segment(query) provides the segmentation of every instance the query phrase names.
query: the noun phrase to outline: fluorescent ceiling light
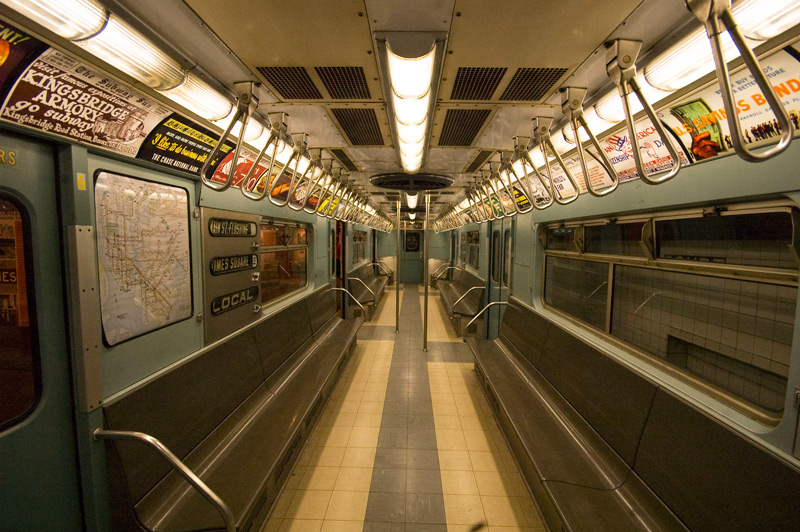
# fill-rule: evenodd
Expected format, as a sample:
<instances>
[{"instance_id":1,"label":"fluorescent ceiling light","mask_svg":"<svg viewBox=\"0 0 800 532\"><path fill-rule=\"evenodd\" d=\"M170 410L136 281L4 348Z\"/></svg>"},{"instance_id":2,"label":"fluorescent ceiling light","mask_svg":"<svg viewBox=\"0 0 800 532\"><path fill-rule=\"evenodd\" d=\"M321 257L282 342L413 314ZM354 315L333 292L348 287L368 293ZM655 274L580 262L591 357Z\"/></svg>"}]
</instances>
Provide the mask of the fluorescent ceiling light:
<instances>
[{"instance_id":1,"label":"fluorescent ceiling light","mask_svg":"<svg viewBox=\"0 0 800 532\"><path fill-rule=\"evenodd\" d=\"M408 99L419 99L426 95L431 85L435 55L435 44L427 54L417 58L405 58L393 53L387 41L386 45L390 80L394 93L401 98Z\"/></svg>"},{"instance_id":2,"label":"fluorescent ceiling light","mask_svg":"<svg viewBox=\"0 0 800 532\"><path fill-rule=\"evenodd\" d=\"M230 100L219 93L202 80L190 73L182 85L170 90L160 92L175 102L198 115L208 120L214 121L228 116L233 106Z\"/></svg>"},{"instance_id":3,"label":"fluorescent ceiling light","mask_svg":"<svg viewBox=\"0 0 800 532\"><path fill-rule=\"evenodd\" d=\"M596 110L592 107L584 111L584 119L586 120L589 130L596 136L615 124L612 122L605 120L598 115ZM570 126L565 126L562 131L565 139L569 143L574 144L574 137L572 129ZM584 128L580 128L580 137L582 142L588 141L589 137ZM611 92L616 94L616 90Z\"/></svg>"},{"instance_id":4,"label":"fluorescent ceiling light","mask_svg":"<svg viewBox=\"0 0 800 532\"><path fill-rule=\"evenodd\" d=\"M777 36L800 23L800 4L795 0L741 0L732 7L732 12L739 28L743 34L750 38L764 40Z\"/></svg>"},{"instance_id":5,"label":"fluorescent ceiling light","mask_svg":"<svg viewBox=\"0 0 800 532\"><path fill-rule=\"evenodd\" d=\"M710 42L704 28L700 28L674 45L658 56L645 67L644 72L648 83L657 89L674 91L688 85L707 74L716 70ZM723 52L726 62L739 57L740 53L727 32L722 32L721 37ZM758 41L747 40L748 47L754 48ZM606 119L611 119L602 113L598 107L598 113ZM736 9L733 9L735 17Z\"/></svg>"},{"instance_id":6,"label":"fluorescent ceiling light","mask_svg":"<svg viewBox=\"0 0 800 532\"><path fill-rule=\"evenodd\" d=\"M424 141L427 127L427 118L423 123L416 125L406 125L396 121L397 128L397 132L400 142L407 144L416 144Z\"/></svg>"},{"instance_id":7,"label":"fluorescent ceiling light","mask_svg":"<svg viewBox=\"0 0 800 532\"><path fill-rule=\"evenodd\" d=\"M101 4L93 0L2 0L3 3L62 37L70 40L85 39L97 33L102 29L107 19L107 11Z\"/></svg>"},{"instance_id":8,"label":"fluorescent ceiling light","mask_svg":"<svg viewBox=\"0 0 800 532\"><path fill-rule=\"evenodd\" d=\"M594 108L595 114L599 120L609 123L615 124L625 120L625 115L622 100L617 89L613 89L603 97L599 99ZM646 77L643 73L636 74L636 80L640 86L644 97L651 105L660 100L668 96L677 89L662 90L651 85ZM635 114L644 109L636 95L630 95L629 100L632 114ZM609 125L605 125L604 129L608 129ZM646 70L649 71L649 64Z\"/></svg>"},{"instance_id":9,"label":"fluorescent ceiling light","mask_svg":"<svg viewBox=\"0 0 800 532\"><path fill-rule=\"evenodd\" d=\"M409 217L409 219L413 221L416 217L416 213L412 211L408 213Z\"/></svg>"},{"instance_id":10,"label":"fluorescent ceiling light","mask_svg":"<svg viewBox=\"0 0 800 532\"><path fill-rule=\"evenodd\" d=\"M398 97L392 90L392 99L396 118L400 123L408 125L414 125L421 124L427 117L430 100L430 90L422 97L417 99L407 99Z\"/></svg>"},{"instance_id":11,"label":"fluorescent ceiling light","mask_svg":"<svg viewBox=\"0 0 800 532\"><path fill-rule=\"evenodd\" d=\"M251 143L254 147L263 148L264 144L269 136L269 132L265 128L255 117L251 116L248 122L245 132L245 140ZM222 119L213 121L212 122L223 130L226 129L232 117L232 113ZM231 130L230 134L234 137L238 139L241 129L241 122L237 122Z\"/></svg>"},{"instance_id":12,"label":"fluorescent ceiling light","mask_svg":"<svg viewBox=\"0 0 800 532\"><path fill-rule=\"evenodd\" d=\"M114 15L110 15L105 28L99 33L88 39L76 41L75 43L97 57L150 87L159 90L166 90L177 87L183 82L185 74L179 63L171 58L129 25Z\"/></svg>"},{"instance_id":13,"label":"fluorescent ceiling light","mask_svg":"<svg viewBox=\"0 0 800 532\"><path fill-rule=\"evenodd\" d=\"M418 201L418 193L410 193L406 192L406 201L409 208L409 209L413 209L417 207Z\"/></svg>"}]
</instances>

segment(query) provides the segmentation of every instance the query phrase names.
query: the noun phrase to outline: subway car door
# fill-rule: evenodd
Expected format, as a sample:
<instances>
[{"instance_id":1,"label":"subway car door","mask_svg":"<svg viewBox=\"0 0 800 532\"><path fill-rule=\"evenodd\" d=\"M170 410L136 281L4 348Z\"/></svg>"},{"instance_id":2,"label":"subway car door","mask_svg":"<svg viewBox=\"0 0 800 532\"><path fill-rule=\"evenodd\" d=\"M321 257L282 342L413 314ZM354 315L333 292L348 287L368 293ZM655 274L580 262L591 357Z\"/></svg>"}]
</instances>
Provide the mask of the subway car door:
<instances>
[{"instance_id":1,"label":"subway car door","mask_svg":"<svg viewBox=\"0 0 800 532\"><path fill-rule=\"evenodd\" d=\"M62 292L62 272L56 191L55 151L53 146L23 137L0 132L0 297L0 435L0 531L30 531L81 530L83 526L75 440L73 405Z\"/></svg>"},{"instance_id":2,"label":"subway car door","mask_svg":"<svg viewBox=\"0 0 800 532\"><path fill-rule=\"evenodd\" d=\"M420 230L407 229L403 233L403 247L402 251L403 271L402 282L408 284L421 284L423 281L423 268L424 232Z\"/></svg>"},{"instance_id":3,"label":"subway car door","mask_svg":"<svg viewBox=\"0 0 800 532\"><path fill-rule=\"evenodd\" d=\"M490 245L488 285L489 289L487 302L504 302L508 300L511 275L513 223L515 218L506 217L501 219L490 222ZM495 338L499 332L499 325L504 309L503 305L496 305L488 310L487 334L489 338Z\"/></svg>"}]
</instances>

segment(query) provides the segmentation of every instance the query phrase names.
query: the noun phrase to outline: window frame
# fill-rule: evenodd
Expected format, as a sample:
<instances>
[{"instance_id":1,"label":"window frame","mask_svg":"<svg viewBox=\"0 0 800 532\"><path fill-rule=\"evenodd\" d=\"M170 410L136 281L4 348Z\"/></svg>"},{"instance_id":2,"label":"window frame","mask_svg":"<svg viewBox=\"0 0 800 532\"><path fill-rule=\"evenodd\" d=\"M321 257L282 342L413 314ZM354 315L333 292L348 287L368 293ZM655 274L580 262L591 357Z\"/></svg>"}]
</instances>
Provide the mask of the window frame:
<instances>
[{"instance_id":1,"label":"window frame","mask_svg":"<svg viewBox=\"0 0 800 532\"><path fill-rule=\"evenodd\" d=\"M313 240L313 234L314 228L313 224L302 223L293 221L288 221L266 217L262 217L259 223L259 246L257 252L259 256L259 272L262 276L261 281L261 307L265 308L293 295L301 292L307 289L309 285L309 271L311 267L310 254L310 244ZM281 294L276 297L265 300L263 286L263 269L265 262L263 259L263 254L268 253L275 253L285 251L287 252L301 250L305 251L305 282L302 286L290 291ZM286 244L264 245L261 239L261 230L265 225L270 226L279 226L284 228L284 236L286 233L286 229L305 229L305 243L301 244Z\"/></svg>"},{"instance_id":2,"label":"window frame","mask_svg":"<svg viewBox=\"0 0 800 532\"><path fill-rule=\"evenodd\" d=\"M659 271L699 275L742 281L750 281L764 284L800 288L800 259L798 255L800 232L800 208L788 201L773 201L658 212L650 216L634 215L610 219L597 219L545 224L540 227L538 237L542 250L540 303L548 310L578 326L595 332L614 346L648 363L658 367L671 376L763 426L774 428L780 423L784 416L791 413L785 410L773 415L745 399L719 388L687 371L671 365L665 360L612 334L612 306L616 288L614 282L617 266L632 266ZM584 252L583 228L591 225L645 221L641 243L654 251L656 247L655 221L712 216L726 216L789 211L792 216L792 244L798 265L795 269L657 258L654 253L644 257ZM606 263L610 265L605 320L605 327L601 329L547 303L546 298L546 263L548 257L558 257ZM576 227L574 250L547 250L547 231L552 228ZM789 363L791 375L791 366L794 361L790 358Z\"/></svg>"}]
</instances>

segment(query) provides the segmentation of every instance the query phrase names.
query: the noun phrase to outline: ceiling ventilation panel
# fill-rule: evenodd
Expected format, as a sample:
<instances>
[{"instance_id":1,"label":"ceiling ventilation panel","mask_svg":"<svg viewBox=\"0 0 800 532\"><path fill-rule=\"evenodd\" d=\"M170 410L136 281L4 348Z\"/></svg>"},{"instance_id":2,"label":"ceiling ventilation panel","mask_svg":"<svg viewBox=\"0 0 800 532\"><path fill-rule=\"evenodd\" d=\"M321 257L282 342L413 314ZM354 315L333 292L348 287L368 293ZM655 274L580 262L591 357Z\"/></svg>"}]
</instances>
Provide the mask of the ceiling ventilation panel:
<instances>
[{"instance_id":1,"label":"ceiling ventilation panel","mask_svg":"<svg viewBox=\"0 0 800 532\"><path fill-rule=\"evenodd\" d=\"M525 101L536 101L541 99L545 96L567 71L567 68L518 68L499 100Z\"/></svg>"},{"instance_id":2,"label":"ceiling ventilation panel","mask_svg":"<svg viewBox=\"0 0 800 532\"><path fill-rule=\"evenodd\" d=\"M258 67L257 70L264 78L267 82L271 84L279 94L282 99L311 100L322 99L322 95L314 84L304 67Z\"/></svg>"},{"instance_id":3,"label":"ceiling ventilation panel","mask_svg":"<svg viewBox=\"0 0 800 532\"><path fill-rule=\"evenodd\" d=\"M439 136L438 146L469 146L473 143L475 138L482 128L484 123L492 111L488 109L448 109L446 113L444 124L440 135Z\"/></svg>"},{"instance_id":4,"label":"ceiling ventilation panel","mask_svg":"<svg viewBox=\"0 0 800 532\"><path fill-rule=\"evenodd\" d=\"M372 99L362 67L315 67L315 70L328 92L333 99L364 100Z\"/></svg>"},{"instance_id":5,"label":"ceiling ventilation panel","mask_svg":"<svg viewBox=\"0 0 800 532\"><path fill-rule=\"evenodd\" d=\"M358 171L358 168L349 156L344 150L340 149L330 149L331 154L335 157L344 168L352 172Z\"/></svg>"},{"instance_id":6,"label":"ceiling ventilation panel","mask_svg":"<svg viewBox=\"0 0 800 532\"><path fill-rule=\"evenodd\" d=\"M463 170L467 173L473 173L478 171L491 157L495 153L494 150L481 150L469 165Z\"/></svg>"},{"instance_id":7,"label":"ceiling ventilation panel","mask_svg":"<svg viewBox=\"0 0 800 532\"><path fill-rule=\"evenodd\" d=\"M451 100L490 100L508 68L492 67L458 67L451 95Z\"/></svg>"},{"instance_id":8,"label":"ceiling ventilation panel","mask_svg":"<svg viewBox=\"0 0 800 532\"><path fill-rule=\"evenodd\" d=\"M374 109L352 108L332 108L331 111L337 120L352 145L363 146L383 146L384 142Z\"/></svg>"}]
</instances>

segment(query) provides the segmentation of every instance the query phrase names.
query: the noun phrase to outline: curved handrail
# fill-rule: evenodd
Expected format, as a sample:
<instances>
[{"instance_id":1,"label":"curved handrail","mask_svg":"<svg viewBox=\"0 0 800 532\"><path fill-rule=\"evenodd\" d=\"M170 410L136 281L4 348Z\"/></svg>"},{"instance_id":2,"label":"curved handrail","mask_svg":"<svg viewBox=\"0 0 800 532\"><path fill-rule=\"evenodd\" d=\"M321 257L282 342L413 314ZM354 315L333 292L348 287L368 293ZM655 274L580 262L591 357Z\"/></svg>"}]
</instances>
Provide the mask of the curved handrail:
<instances>
[{"instance_id":1,"label":"curved handrail","mask_svg":"<svg viewBox=\"0 0 800 532\"><path fill-rule=\"evenodd\" d=\"M644 96L636 78L635 60L641 47L641 41L615 40L608 52L606 69L609 76L618 88L622 102L635 165L640 179L649 184L659 184L673 178L679 172L682 165L682 161L674 145L671 137L666 131L651 105ZM648 174L642 162L638 139L629 98L631 93L635 94L656 131L664 143L673 162L671 170Z\"/></svg>"},{"instance_id":2,"label":"curved handrail","mask_svg":"<svg viewBox=\"0 0 800 532\"><path fill-rule=\"evenodd\" d=\"M617 187L619 183L619 176L596 137L590 129L583 113L583 101L587 90L583 88L567 87L562 96L562 110L567 117L573 132L579 160L584 176L584 181L587 191L594 196L601 197L612 193ZM611 179L612 184L601 190L595 189L591 181L580 136L581 126L586 131L592 145L598 153L599 157L592 152L588 152L603 168Z\"/></svg>"},{"instance_id":3,"label":"curved handrail","mask_svg":"<svg viewBox=\"0 0 800 532\"><path fill-rule=\"evenodd\" d=\"M527 174L525 167L526 165L530 167L539 180L547 197L546 198L546 202L541 204L537 203L532 190L531 191L530 199L534 206L538 210L543 210L551 206L554 202L554 195L550 186L549 179L545 179L534 163L527 148L522 148L520 155L522 156L523 174Z\"/></svg>"},{"instance_id":4,"label":"curved handrail","mask_svg":"<svg viewBox=\"0 0 800 532\"><path fill-rule=\"evenodd\" d=\"M437 278L436 276L441 272L443 268L446 268L450 266L448 263L444 263L437 267L436 270L432 273L432 277Z\"/></svg>"},{"instance_id":5,"label":"curved handrail","mask_svg":"<svg viewBox=\"0 0 800 532\"><path fill-rule=\"evenodd\" d=\"M382 261L377 261L379 262L375 262L368 264L371 266L377 266L388 275L392 275L394 272L387 267L383 265Z\"/></svg>"},{"instance_id":6,"label":"curved handrail","mask_svg":"<svg viewBox=\"0 0 800 532\"><path fill-rule=\"evenodd\" d=\"M453 318L456 306L472 291L477 289L481 289L481 290L485 288L484 286L474 286L470 288L465 292L465 293L456 300L452 306L450 317Z\"/></svg>"},{"instance_id":7,"label":"curved handrail","mask_svg":"<svg viewBox=\"0 0 800 532\"><path fill-rule=\"evenodd\" d=\"M518 175L510 160L505 161L501 168L501 172L505 170L510 186L506 186L506 182L502 182L512 200L516 212L520 214L524 214L534 209L534 202L529 185L527 175L525 171L525 162L520 153L520 146L516 144L514 154L520 161L522 168L523 176ZM514 194L515 185L513 184L512 175L516 178L517 183L516 187L521 189L520 193L526 195L529 205L527 209L520 207Z\"/></svg>"},{"instance_id":8,"label":"curved handrail","mask_svg":"<svg viewBox=\"0 0 800 532\"><path fill-rule=\"evenodd\" d=\"M494 192L496 197L500 204L501 211L504 217L511 217L519 212L516 207L516 202L513 197L513 194L510 193L506 184L503 180L498 169L503 166L496 168L492 166L490 176L488 180L489 185ZM503 192L507 195L510 202L512 203L510 212L506 207L503 201ZM502 191L497 185L498 180L502 186Z\"/></svg>"},{"instance_id":9,"label":"curved handrail","mask_svg":"<svg viewBox=\"0 0 800 532\"><path fill-rule=\"evenodd\" d=\"M761 68L759 62L747 44L733 17L730 0L686 0L687 7L705 26L708 37L711 43L716 69L734 150L743 159L749 162L762 162L784 151L791 143L793 132L791 121L787 112ZM762 153L754 153L746 147L737 110L731 88L730 75L724 56L721 40L721 31L727 31L740 53L743 60L775 115L781 132L781 138L777 145Z\"/></svg>"},{"instance_id":10,"label":"curved handrail","mask_svg":"<svg viewBox=\"0 0 800 532\"><path fill-rule=\"evenodd\" d=\"M440 273L435 279L438 281L444 273L445 273L451 269L462 271L464 271L464 269L457 266L448 266L445 270Z\"/></svg>"},{"instance_id":11,"label":"curved handrail","mask_svg":"<svg viewBox=\"0 0 800 532\"><path fill-rule=\"evenodd\" d=\"M326 290L325 294L331 291L341 291L345 293L351 297L356 304L360 307L362 311L366 314L366 310L363 305L359 302L355 296L346 289L344 288L336 287L332 287L327 290Z\"/></svg>"},{"instance_id":12,"label":"curved handrail","mask_svg":"<svg viewBox=\"0 0 800 532\"><path fill-rule=\"evenodd\" d=\"M357 277L347 277L348 282L349 281L356 280L360 282L370 293L373 297L374 299L375 294L373 290L369 288L369 287L364 281Z\"/></svg>"},{"instance_id":13,"label":"curved handrail","mask_svg":"<svg viewBox=\"0 0 800 532\"><path fill-rule=\"evenodd\" d=\"M99 428L94 431L93 436L95 440L125 440L139 442L148 446L169 462L173 469L189 482L196 490L218 510L224 520L226 532L236 532L235 519L228 505L159 440L152 436L142 432L107 430Z\"/></svg>"},{"instance_id":14,"label":"curved handrail","mask_svg":"<svg viewBox=\"0 0 800 532\"><path fill-rule=\"evenodd\" d=\"M549 128L553 121L553 118L540 116L534 118L534 137L540 146L544 159L550 185L549 191L556 202L562 205L566 205L578 199L580 192L580 187L555 148L550 136ZM574 190L574 195L570 196L566 199L563 199L554 182L553 174L547 154L548 147L552 152L554 157L560 166Z\"/></svg>"},{"instance_id":15,"label":"curved handrail","mask_svg":"<svg viewBox=\"0 0 800 532\"><path fill-rule=\"evenodd\" d=\"M285 206L289 200L289 191L287 190L286 201L274 199L274 191L284 174L289 174L290 182L289 189L294 182L298 170L301 157L301 150L299 147L295 146L289 159L272 182L266 184L268 189L267 196L268 200L275 205L281 207ZM294 169L292 170L291 166L294 162Z\"/></svg>"},{"instance_id":16,"label":"curved handrail","mask_svg":"<svg viewBox=\"0 0 800 532\"><path fill-rule=\"evenodd\" d=\"M498 305L506 305L509 303L506 301L497 301L489 303L485 306L470 320L464 328L465 333L474 322L488 309L493 306ZM466 336L463 336L462 341L466 343Z\"/></svg>"},{"instance_id":17,"label":"curved handrail","mask_svg":"<svg viewBox=\"0 0 800 532\"><path fill-rule=\"evenodd\" d=\"M280 141L278 139L280 132L273 127L266 143L257 156L253 164L247 173L240 186L241 193L249 199L256 201L263 199L267 192L269 176L271 175L275 162ZM270 158L270 162L268 167L265 172L258 176L250 190L247 189L250 179L257 169L267 150L270 146L274 146ZM266 175L267 182L262 192L257 192L258 184Z\"/></svg>"},{"instance_id":18,"label":"curved handrail","mask_svg":"<svg viewBox=\"0 0 800 532\"><path fill-rule=\"evenodd\" d=\"M200 175L203 184L216 191L224 191L230 187L236 170L239 154L244 143L245 132L249 120L258 105L258 100L252 94L252 92L240 92L236 110L232 119L212 151L208 156L201 168ZM215 160L227 139L231 134L233 128L238 121L242 123L236 145L227 179L225 183L218 183L212 180L207 174L213 160Z\"/></svg>"}]
</instances>

